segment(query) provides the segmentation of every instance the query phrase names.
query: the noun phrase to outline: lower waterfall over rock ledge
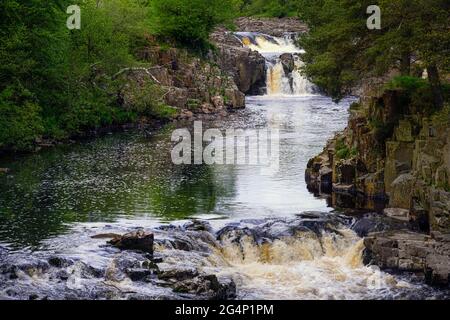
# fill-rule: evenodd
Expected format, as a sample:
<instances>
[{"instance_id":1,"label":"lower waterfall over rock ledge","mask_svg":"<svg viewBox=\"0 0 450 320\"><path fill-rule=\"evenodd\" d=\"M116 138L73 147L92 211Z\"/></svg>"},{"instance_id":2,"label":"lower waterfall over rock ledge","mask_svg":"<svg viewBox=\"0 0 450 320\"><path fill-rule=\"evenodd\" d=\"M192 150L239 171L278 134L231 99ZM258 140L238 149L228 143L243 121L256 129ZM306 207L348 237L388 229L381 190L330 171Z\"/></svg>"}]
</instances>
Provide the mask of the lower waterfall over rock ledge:
<instances>
[{"instance_id":1,"label":"lower waterfall over rock ledge","mask_svg":"<svg viewBox=\"0 0 450 320\"><path fill-rule=\"evenodd\" d=\"M7 255L0 264L0 297L27 299L129 299L338 299L414 299L439 298L448 294L413 281L409 278L382 272L377 266L365 266L362 261L363 242L349 226L348 218L320 212L305 212L294 218L254 219L228 224L215 231L209 221L195 220L183 224L163 225L144 228L146 232L154 233L154 254L116 248L106 244L105 238L130 231L130 225L113 224L97 225L90 229L83 225L79 232L63 235L48 242L48 250L29 254L20 253Z\"/></svg>"}]
</instances>

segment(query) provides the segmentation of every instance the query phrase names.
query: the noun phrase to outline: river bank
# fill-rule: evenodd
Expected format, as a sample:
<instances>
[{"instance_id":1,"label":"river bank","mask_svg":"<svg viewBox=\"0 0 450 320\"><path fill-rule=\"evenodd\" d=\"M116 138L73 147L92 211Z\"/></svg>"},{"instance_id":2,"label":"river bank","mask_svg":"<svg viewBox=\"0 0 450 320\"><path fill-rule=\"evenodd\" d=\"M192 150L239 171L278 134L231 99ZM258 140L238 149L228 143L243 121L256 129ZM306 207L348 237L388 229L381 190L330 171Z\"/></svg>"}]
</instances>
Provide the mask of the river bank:
<instances>
[{"instance_id":1,"label":"river bank","mask_svg":"<svg viewBox=\"0 0 450 320\"><path fill-rule=\"evenodd\" d=\"M368 260L386 269L418 272L426 275L428 282L436 285L449 286L450 246L448 238L450 211L450 178L449 109L448 105L436 111L423 96L417 97L404 88L386 89L388 80L380 85L365 90L364 96L350 108L350 116L347 127L330 140L320 154L310 159L306 173L306 179L310 188L335 200L341 195L364 198L366 203L385 202L387 207L383 210L382 214L407 223L406 230L370 235L365 241L369 256Z\"/></svg>"}]
</instances>

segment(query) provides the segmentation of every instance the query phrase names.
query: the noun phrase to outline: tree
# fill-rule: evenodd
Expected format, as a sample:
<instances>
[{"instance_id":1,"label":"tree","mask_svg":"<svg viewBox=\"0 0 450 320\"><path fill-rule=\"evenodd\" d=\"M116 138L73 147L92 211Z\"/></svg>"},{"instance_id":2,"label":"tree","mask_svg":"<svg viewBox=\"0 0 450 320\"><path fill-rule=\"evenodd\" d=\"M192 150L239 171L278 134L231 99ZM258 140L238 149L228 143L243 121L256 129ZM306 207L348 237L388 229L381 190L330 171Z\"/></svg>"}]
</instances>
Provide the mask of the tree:
<instances>
[{"instance_id":1,"label":"tree","mask_svg":"<svg viewBox=\"0 0 450 320\"><path fill-rule=\"evenodd\" d=\"M5 0L0 2L0 112L1 116L0 127L0 148L11 147L22 149L27 148L34 139L40 136L43 130L42 113L43 106L60 102L61 97L59 90L63 88L63 80L66 59L65 52L68 38L67 32L60 26L65 25L63 8L66 2L62 0L44 2L36 0L25 1L11 0Z\"/></svg>"},{"instance_id":2,"label":"tree","mask_svg":"<svg viewBox=\"0 0 450 320\"><path fill-rule=\"evenodd\" d=\"M298 7L296 0L243 0L239 10L245 15L254 16L272 17L276 17L281 18L289 16L296 16Z\"/></svg>"},{"instance_id":3,"label":"tree","mask_svg":"<svg viewBox=\"0 0 450 320\"><path fill-rule=\"evenodd\" d=\"M310 26L310 33L300 40L300 44L306 51L304 58L306 75L335 98L342 98L356 82L365 77L382 75L392 68L396 68L404 75L409 75L411 71L411 63L419 63L428 70L430 86L435 94L435 104L442 107L442 96L440 84L439 70L448 70L450 45L449 18L450 3L445 0L400 0L396 1L382 0L378 3L382 13L382 30L367 30L366 25L367 15L366 10L372 1L342 0L300 0L300 17Z\"/></svg>"},{"instance_id":4,"label":"tree","mask_svg":"<svg viewBox=\"0 0 450 320\"><path fill-rule=\"evenodd\" d=\"M210 34L218 24L229 22L235 13L234 7L235 1L231 0L151 0L151 13L152 31L163 40L172 40L183 46L195 49L203 50L208 47L208 39Z\"/></svg>"}]
</instances>

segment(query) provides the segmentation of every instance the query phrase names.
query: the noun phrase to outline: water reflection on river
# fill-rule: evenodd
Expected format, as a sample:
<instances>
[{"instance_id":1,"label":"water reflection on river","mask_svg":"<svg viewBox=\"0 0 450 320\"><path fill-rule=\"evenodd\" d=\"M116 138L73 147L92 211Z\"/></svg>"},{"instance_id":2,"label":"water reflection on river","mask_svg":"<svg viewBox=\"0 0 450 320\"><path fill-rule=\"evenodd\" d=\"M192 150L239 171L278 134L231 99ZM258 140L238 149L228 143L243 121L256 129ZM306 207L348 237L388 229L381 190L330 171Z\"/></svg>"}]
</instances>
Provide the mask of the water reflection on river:
<instances>
[{"instance_id":1,"label":"water reflection on river","mask_svg":"<svg viewBox=\"0 0 450 320\"><path fill-rule=\"evenodd\" d=\"M220 128L280 128L280 170L272 174L261 174L261 167L246 165L208 165L177 166L172 164L170 154L172 144L170 140L173 124L149 137L137 132L112 134L88 142L62 146L36 154L14 159L0 159L0 167L8 167L12 171L7 175L0 176L0 242L13 248L38 248L42 240L67 232L74 223L114 221L119 218L167 221L196 217L230 220L276 216L289 216L305 210L329 211L326 201L315 197L307 190L304 180L304 172L308 159L320 152L326 141L336 131L343 129L348 116L347 111L350 99L335 105L329 98L318 96L298 97L251 97L247 99L247 109L238 112L226 119L213 122L207 125Z\"/></svg>"}]
</instances>

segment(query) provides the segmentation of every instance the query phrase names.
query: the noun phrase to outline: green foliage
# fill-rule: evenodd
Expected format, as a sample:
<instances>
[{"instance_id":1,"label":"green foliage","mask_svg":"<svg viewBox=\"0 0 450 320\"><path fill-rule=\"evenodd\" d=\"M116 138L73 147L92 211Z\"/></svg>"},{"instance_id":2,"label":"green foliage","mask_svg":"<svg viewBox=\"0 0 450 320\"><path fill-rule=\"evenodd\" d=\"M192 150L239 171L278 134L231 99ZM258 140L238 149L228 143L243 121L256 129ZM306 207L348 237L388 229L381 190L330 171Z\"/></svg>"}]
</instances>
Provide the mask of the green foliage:
<instances>
[{"instance_id":1,"label":"green foliage","mask_svg":"<svg viewBox=\"0 0 450 320\"><path fill-rule=\"evenodd\" d=\"M42 133L43 129L42 120L40 114L41 108L35 102L28 90L22 88L6 87L0 94L0 148L10 148L18 150L27 150L31 148L34 141Z\"/></svg>"},{"instance_id":2,"label":"green foliage","mask_svg":"<svg viewBox=\"0 0 450 320\"><path fill-rule=\"evenodd\" d=\"M75 2L67 0L47 1L29 0L31 1L5 0L0 3L0 88L0 149L26 150L31 148L35 140L42 137L54 139L63 139L88 129L135 120L140 115L139 106L132 110L125 110L118 105L117 92L123 85L123 80L116 80L114 76L120 69L141 65L135 57L140 48L147 44L146 35L150 26L149 9L145 2L138 0L115 0L101 1L93 0L77 1L81 8L82 18L81 30L69 31L66 26L66 8ZM168 114L167 109L163 112L158 109L156 113ZM161 92L155 89L153 93L154 97ZM143 114L150 114L146 110Z\"/></svg>"},{"instance_id":3,"label":"green foliage","mask_svg":"<svg viewBox=\"0 0 450 320\"><path fill-rule=\"evenodd\" d=\"M341 138L336 141L335 149L335 153L338 160L347 159L357 156L358 152L356 148L349 148L346 144L344 139L342 138Z\"/></svg>"},{"instance_id":4,"label":"green foliage","mask_svg":"<svg viewBox=\"0 0 450 320\"><path fill-rule=\"evenodd\" d=\"M395 77L385 85L385 89L390 90L396 90L402 93L403 102L408 105L410 105L410 109L424 115L429 115L440 109L434 105L434 92L430 84L427 80L421 78L409 76L398 76ZM448 101L450 96L449 91L450 85L446 84L441 86L445 102Z\"/></svg>"},{"instance_id":5,"label":"green foliage","mask_svg":"<svg viewBox=\"0 0 450 320\"><path fill-rule=\"evenodd\" d=\"M40 137L43 132L43 119L44 107L61 102L61 92L64 87L66 71L66 51L68 40L67 29L61 26L65 26L64 13L61 9L67 1L44 1L33 0L27 1L5 0L0 2L0 120L0 148L8 148L16 150L30 149L34 140Z\"/></svg>"},{"instance_id":6,"label":"green foliage","mask_svg":"<svg viewBox=\"0 0 450 320\"><path fill-rule=\"evenodd\" d=\"M208 39L210 34L217 25L230 22L235 13L234 7L235 2L231 0L151 0L150 5L152 16L152 31L162 39L174 41L180 45L196 50L202 51L209 47Z\"/></svg>"},{"instance_id":7,"label":"green foliage","mask_svg":"<svg viewBox=\"0 0 450 320\"><path fill-rule=\"evenodd\" d=\"M165 104L162 98L164 94L163 90L155 84L148 83L143 86L141 86L130 84L131 87L127 90L130 97L132 97L132 102L130 106L128 106L128 111L132 112L136 114L148 116L152 116L161 119L169 119L176 115L178 111L177 109L172 107Z\"/></svg>"},{"instance_id":8,"label":"green foliage","mask_svg":"<svg viewBox=\"0 0 450 320\"><path fill-rule=\"evenodd\" d=\"M200 106L200 101L197 99L188 99L187 105L190 110L195 110L199 108Z\"/></svg>"},{"instance_id":9,"label":"green foliage","mask_svg":"<svg viewBox=\"0 0 450 320\"><path fill-rule=\"evenodd\" d=\"M405 90L408 92L413 92L421 88L427 87L429 86L427 81L421 78L414 77L410 76L396 76L398 77L394 77L391 81L387 83L385 87L388 89L393 90Z\"/></svg>"},{"instance_id":10,"label":"green foliage","mask_svg":"<svg viewBox=\"0 0 450 320\"><path fill-rule=\"evenodd\" d=\"M437 71L434 67L447 72L450 67L449 55L450 41L450 34L448 30L448 13L450 9L450 3L445 0L401 0L397 1L385 0L378 1L382 14L381 20L382 30L368 30L366 24L368 16L365 9L374 2L367 0L298 0L300 18L310 26L310 33L300 39L300 44L307 52L302 56L305 63L304 71L309 78L334 98L339 99L350 92L351 88L365 77L380 76L393 68L399 69L403 75L409 75L411 68L412 56L416 57L415 61L420 61L421 67ZM429 77L436 96L439 80L438 72L434 72L434 76Z\"/></svg>"},{"instance_id":11,"label":"green foliage","mask_svg":"<svg viewBox=\"0 0 450 320\"><path fill-rule=\"evenodd\" d=\"M297 1L293 0L243 0L240 6L241 12L245 15L249 16L270 17L277 17L279 18L296 16L298 8Z\"/></svg>"},{"instance_id":12,"label":"green foliage","mask_svg":"<svg viewBox=\"0 0 450 320\"><path fill-rule=\"evenodd\" d=\"M179 111L175 108L162 103L160 103L152 108L151 113L154 117L161 119L170 119L175 116L178 112Z\"/></svg>"}]
</instances>

